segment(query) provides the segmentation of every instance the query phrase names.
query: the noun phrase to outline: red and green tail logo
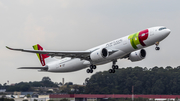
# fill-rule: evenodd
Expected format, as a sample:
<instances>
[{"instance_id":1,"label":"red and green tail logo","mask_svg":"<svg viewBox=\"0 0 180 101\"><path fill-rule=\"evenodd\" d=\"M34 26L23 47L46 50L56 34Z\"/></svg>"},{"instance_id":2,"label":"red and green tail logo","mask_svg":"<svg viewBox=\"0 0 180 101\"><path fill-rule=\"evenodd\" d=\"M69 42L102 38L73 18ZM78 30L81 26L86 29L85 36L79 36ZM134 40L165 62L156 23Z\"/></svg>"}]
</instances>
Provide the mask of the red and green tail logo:
<instances>
[{"instance_id":1,"label":"red and green tail logo","mask_svg":"<svg viewBox=\"0 0 180 101\"><path fill-rule=\"evenodd\" d=\"M45 64L45 58L46 58L50 57L46 54L41 54L37 53L37 55L43 67L44 65L45 67L46 62ZM34 50L39 50L43 51L43 48L38 44L33 46Z\"/></svg>"}]
</instances>

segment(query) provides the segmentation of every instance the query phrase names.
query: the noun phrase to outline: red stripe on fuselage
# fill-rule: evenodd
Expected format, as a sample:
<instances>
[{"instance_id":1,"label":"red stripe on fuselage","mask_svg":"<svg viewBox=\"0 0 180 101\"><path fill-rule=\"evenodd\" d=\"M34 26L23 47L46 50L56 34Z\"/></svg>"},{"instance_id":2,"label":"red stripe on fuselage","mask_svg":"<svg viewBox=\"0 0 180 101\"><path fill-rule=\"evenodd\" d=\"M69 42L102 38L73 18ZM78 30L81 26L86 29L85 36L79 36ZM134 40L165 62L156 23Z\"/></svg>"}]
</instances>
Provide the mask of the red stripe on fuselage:
<instances>
[{"instance_id":1,"label":"red stripe on fuselage","mask_svg":"<svg viewBox=\"0 0 180 101\"><path fill-rule=\"evenodd\" d=\"M139 32L139 41L142 46L146 46L144 42L142 42L148 38L148 29L145 30Z\"/></svg>"}]
</instances>

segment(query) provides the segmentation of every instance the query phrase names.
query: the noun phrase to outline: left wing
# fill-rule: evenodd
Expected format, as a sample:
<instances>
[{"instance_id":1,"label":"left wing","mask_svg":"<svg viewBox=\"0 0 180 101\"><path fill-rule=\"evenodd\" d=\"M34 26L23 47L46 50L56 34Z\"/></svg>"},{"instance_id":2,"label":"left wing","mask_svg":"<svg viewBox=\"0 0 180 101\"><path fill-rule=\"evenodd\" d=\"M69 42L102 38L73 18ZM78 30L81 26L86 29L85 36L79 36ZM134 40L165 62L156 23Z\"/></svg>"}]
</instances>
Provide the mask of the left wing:
<instances>
[{"instance_id":1,"label":"left wing","mask_svg":"<svg viewBox=\"0 0 180 101\"><path fill-rule=\"evenodd\" d=\"M44 51L38 50L25 49L21 49L11 48L7 46L5 47L11 50L19 51L32 53L47 54L50 56L54 57L55 56L59 56L63 58L64 57L78 58L82 59L89 60L88 55L89 57L91 52L89 51L50 51L42 50Z\"/></svg>"},{"instance_id":2,"label":"left wing","mask_svg":"<svg viewBox=\"0 0 180 101\"><path fill-rule=\"evenodd\" d=\"M65 57L78 58L86 60L87 60L91 59L89 58L90 54L96 50L98 49L96 49L93 51L50 51L42 50L44 51L40 50L36 50L28 49L23 49L11 48L7 46L5 47L11 50L19 51L32 53L47 54L49 56L53 56L51 57L58 56L59 56L63 58ZM110 55L113 54L113 53L119 51L117 50L108 49L108 51Z\"/></svg>"}]
</instances>

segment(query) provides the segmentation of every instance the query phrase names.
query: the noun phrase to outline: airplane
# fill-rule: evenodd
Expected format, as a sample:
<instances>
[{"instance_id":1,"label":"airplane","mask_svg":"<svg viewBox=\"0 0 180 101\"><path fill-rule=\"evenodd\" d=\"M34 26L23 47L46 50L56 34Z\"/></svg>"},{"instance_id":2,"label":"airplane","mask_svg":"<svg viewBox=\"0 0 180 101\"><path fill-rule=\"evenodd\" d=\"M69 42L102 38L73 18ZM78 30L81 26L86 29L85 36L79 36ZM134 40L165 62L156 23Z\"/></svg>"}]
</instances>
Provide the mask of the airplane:
<instances>
[{"instance_id":1,"label":"airplane","mask_svg":"<svg viewBox=\"0 0 180 101\"><path fill-rule=\"evenodd\" d=\"M171 30L163 26L159 26L155 27L152 27L124 37L111 41L96 47L89 49L85 51L49 51L44 49L38 44L37 44L33 46L34 50L32 49L23 49L11 48L7 46L5 47L11 50L20 51L25 52L36 53L42 65L42 67L21 67L17 69L39 69L39 71L54 72L71 72L80 70L88 67L89 68L85 71L88 73L93 73L93 70L97 68L95 67L98 65L102 65L107 63L112 62L112 67L113 68L109 69L109 73L115 73L115 70L119 68L116 64L117 60L120 59L127 59L133 61L131 62L139 61L145 59L146 55L146 52L144 48L145 48L152 45L156 45L155 50L160 50L160 47L158 47L160 41L164 39L170 34ZM58 56L62 59L58 59L53 56Z\"/></svg>"}]
</instances>

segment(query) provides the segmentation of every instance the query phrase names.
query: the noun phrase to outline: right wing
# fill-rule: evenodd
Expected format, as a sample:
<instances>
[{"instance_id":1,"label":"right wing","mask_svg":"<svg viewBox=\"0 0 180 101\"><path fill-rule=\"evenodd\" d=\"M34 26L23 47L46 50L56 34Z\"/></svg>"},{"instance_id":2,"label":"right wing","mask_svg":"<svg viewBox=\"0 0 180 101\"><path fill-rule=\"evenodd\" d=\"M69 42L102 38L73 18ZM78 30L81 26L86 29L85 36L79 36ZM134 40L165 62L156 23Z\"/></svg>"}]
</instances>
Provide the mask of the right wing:
<instances>
[{"instance_id":1,"label":"right wing","mask_svg":"<svg viewBox=\"0 0 180 101\"><path fill-rule=\"evenodd\" d=\"M47 65L43 67L21 67L17 69L37 69L48 70L48 66Z\"/></svg>"},{"instance_id":2,"label":"right wing","mask_svg":"<svg viewBox=\"0 0 180 101\"><path fill-rule=\"evenodd\" d=\"M48 67L20 67L17 69L48 69Z\"/></svg>"}]
</instances>

